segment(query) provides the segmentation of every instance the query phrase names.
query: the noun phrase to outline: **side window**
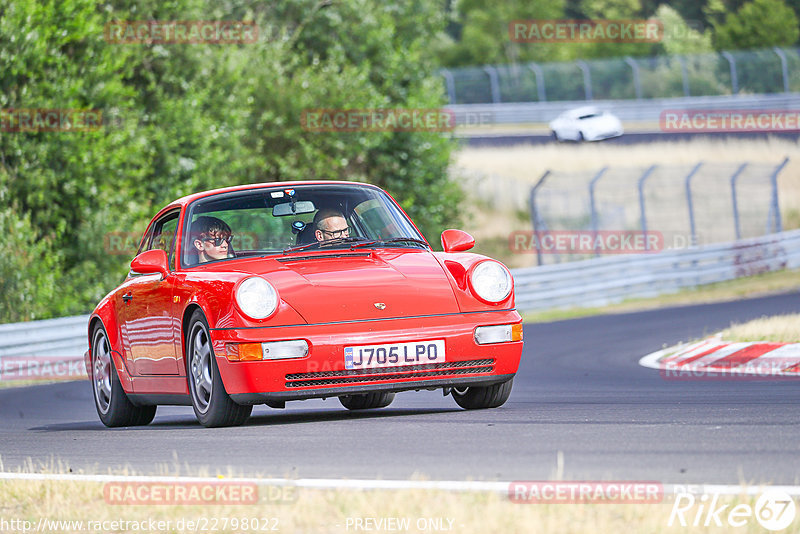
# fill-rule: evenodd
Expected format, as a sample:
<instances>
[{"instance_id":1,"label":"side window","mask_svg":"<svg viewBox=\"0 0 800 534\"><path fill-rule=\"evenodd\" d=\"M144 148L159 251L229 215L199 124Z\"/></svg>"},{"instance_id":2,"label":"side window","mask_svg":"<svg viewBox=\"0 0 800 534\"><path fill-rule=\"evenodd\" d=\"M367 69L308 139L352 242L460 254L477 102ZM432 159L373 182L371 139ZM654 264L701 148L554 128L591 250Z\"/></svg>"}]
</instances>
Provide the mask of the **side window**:
<instances>
[{"instance_id":1,"label":"side window","mask_svg":"<svg viewBox=\"0 0 800 534\"><path fill-rule=\"evenodd\" d=\"M175 245L175 235L177 227L179 211L175 211L166 215L154 223L151 234L142 250L149 250L160 249L166 252L169 260L169 264L172 265Z\"/></svg>"}]
</instances>

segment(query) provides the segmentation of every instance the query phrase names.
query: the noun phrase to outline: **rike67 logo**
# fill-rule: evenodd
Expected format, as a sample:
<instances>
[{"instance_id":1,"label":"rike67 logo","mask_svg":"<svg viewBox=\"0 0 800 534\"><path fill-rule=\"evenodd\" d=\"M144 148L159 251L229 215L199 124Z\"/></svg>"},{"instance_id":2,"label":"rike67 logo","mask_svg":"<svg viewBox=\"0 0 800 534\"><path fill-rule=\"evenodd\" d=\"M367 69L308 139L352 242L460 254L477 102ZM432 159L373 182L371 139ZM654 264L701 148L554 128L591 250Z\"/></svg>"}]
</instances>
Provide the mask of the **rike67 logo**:
<instances>
[{"instance_id":1,"label":"rike67 logo","mask_svg":"<svg viewBox=\"0 0 800 534\"><path fill-rule=\"evenodd\" d=\"M715 526L742 527L755 519L761 527L770 531L779 531L787 528L794 521L796 514L796 504L790 495L780 489L770 489L761 494L753 506L747 503L741 503L733 505L721 503L718 494L710 495L706 493L699 496L689 492L677 493L668 521L668 526L683 526L704 527Z\"/></svg>"}]
</instances>

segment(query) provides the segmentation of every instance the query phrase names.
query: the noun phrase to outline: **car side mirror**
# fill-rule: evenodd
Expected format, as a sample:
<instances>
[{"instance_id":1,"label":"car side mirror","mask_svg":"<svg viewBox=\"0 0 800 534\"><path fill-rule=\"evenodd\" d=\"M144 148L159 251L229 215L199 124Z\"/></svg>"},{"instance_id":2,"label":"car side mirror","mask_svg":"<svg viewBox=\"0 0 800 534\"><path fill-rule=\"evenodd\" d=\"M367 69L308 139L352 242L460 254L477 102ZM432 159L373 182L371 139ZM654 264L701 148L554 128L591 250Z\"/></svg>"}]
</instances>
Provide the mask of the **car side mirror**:
<instances>
[{"instance_id":1,"label":"car side mirror","mask_svg":"<svg viewBox=\"0 0 800 534\"><path fill-rule=\"evenodd\" d=\"M143 274L148 274L159 273L165 278L169 273L167 253L161 249L152 249L144 252L136 256L131 262L131 270L136 273Z\"/></svg>"},{"instance_id":2,"label":"car side mirror","mask_svg":"<svg viewBox=\"0 0 800 534\"><path fill-rule=\"evenodd\" d=\"M456 229L447 229L441 233L441 240L443 248L445 252L457 252L469 250L475 245L475 240L469 233Z\"/></svg>"}]
</instances>

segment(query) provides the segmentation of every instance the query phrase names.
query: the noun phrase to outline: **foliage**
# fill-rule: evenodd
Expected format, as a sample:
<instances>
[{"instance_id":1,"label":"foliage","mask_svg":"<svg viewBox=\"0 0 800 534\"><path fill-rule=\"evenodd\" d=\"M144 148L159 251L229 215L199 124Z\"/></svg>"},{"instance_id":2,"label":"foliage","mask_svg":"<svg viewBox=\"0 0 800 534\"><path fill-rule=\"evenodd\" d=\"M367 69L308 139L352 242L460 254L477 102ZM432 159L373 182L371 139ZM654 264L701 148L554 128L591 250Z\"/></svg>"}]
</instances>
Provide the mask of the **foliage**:
<instances>
[{"instance_id":1,"label":"foliage","mask_svg":"<svg viewBox=\"0 0 800 534\"><path fill-rule=\"evenodd\" d=\"M442 229L457 222L458 187L449 181L446 171L454 141L441 133L411 132L318 133L302 130L299 120L304 109L381 107L436 108L442 104L443 91L427 46L445 25L440 6L422 1L393 4L366 1L284 0L264 4L247 0L212 2L205 0L0 0L0 108L101 109L105 123L98 131L0 132L0 217L1 247L20 252L0 261L0 283L3 293L0 321L21 320L86 312L126 274L131 257L110 252L103 237L110 232L141 232L155 211L176 197L198 190L235 184L277 180L331 178L369 181L388 188L434 243ZM255 44L117 44L104 41L103 30L106 22L130 20L221 20L254 20L259 26L260 39Z\"/></svg>"},{"instance_id":2,"label":"foliage","mask_svg":"<svg viewBox=\"0 0 800 534\"><path fill-rule=\"evenodd\" d=\"M689 25L675 9L663 3L655 12L655 18L661 21L664 27L664 39L661 44L665 53L669 55L709 53L713 51L711 31L707 30L701 33L698 29Z\"/></svg>"},{"instance_id":3,"label":"foliage","mask_svg":"<svg viewBox=\"0 0 800 534\"><path fill-rule=\"evenodd\" d=\"M800 36L800 30L798 26L798 17L792 9L782 0L754 0L743 5L734 13L729 13L726 17L724 22L715 26L714 40L717 50L763 48L777 46L787 46L795 44Z\"/></svg>"}]
</instances>

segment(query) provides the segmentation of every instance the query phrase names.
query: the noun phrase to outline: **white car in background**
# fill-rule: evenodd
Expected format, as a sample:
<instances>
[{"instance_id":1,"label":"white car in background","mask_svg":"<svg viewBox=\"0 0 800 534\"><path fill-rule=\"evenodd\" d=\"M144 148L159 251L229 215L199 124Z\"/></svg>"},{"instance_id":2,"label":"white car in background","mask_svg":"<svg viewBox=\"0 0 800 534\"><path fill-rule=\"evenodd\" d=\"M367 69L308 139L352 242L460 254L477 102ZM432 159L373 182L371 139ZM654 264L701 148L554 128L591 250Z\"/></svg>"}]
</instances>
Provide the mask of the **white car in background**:
<instances>
[{"instance_id":1,"label":"white car in background","mask_svg":"<svg viewBox=\"0 0 800 534\"><path fill-rule=\"evenodd\" d=\"M621 136L624 131L620 120L609 112L601 110L593 106L585 106L566 111L548 124L552 131L554 138L558 141L570 140L575 141L596 141Z\"/></svg>"}]
</instances>

